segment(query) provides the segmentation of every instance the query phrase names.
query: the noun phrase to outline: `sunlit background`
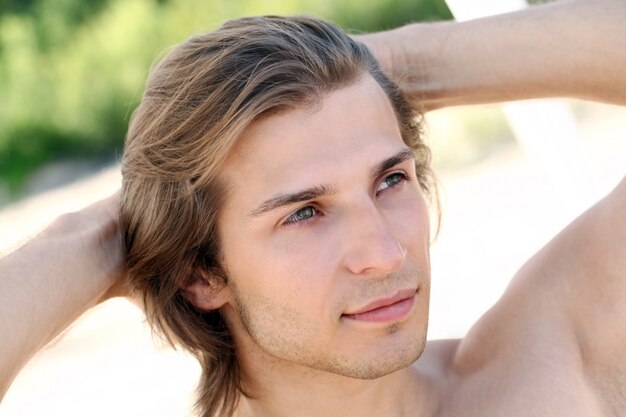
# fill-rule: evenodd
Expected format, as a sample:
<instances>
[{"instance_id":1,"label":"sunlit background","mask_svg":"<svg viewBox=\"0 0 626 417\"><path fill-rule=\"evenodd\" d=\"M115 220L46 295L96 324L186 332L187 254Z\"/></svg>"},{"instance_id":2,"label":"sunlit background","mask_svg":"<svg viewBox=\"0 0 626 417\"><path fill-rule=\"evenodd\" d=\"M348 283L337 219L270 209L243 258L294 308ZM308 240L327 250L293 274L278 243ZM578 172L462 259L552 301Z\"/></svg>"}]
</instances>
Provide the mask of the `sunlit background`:
<instances>
[{"instance_id":1,"label":"sunlit background","mask_svg":"<svg viewBox=\"0 0 626 417\"><path fill-rule=\"evenodd\" d=\"M172 44L179 43L194 33L213 29L228 19L251 14L311 14L327 18L356 33L391 28L408 22L450 19L452 14L443 0L312 1L144 0L0 0L0 253L10 251L62 212L75 210L120 188L119 163L129 117L139 100L149 68ZM440 182L444 216L440 234L432 248L433 280L429 338L462 337L471 325L496 301L517 269L569 221L616 185L626 172L626 111L620 107L579 102L543 102L534 107L475 106L441 110L427 115L427 132ZM158 348L144 324L141 312L123 300L111 300L88 313L59 340L34 358L14 383L0 406L0 417L61 416L189 416L198 369L192 359L168 348Z\"/></svg>"}]
</instances>

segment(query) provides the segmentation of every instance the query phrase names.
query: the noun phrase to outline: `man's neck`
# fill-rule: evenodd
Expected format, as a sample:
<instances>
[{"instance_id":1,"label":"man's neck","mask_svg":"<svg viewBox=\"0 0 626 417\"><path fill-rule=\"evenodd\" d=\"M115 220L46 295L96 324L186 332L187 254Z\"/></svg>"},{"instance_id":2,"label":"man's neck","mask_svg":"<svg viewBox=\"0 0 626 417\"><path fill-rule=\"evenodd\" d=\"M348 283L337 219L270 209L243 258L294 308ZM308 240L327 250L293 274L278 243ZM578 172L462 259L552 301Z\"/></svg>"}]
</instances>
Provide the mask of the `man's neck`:
<instances>
[{"instance_id":1,"label":"man's neck","mask_svg":"<svg viewBox=\"0 0 626 417\"><path fill-rule=\"evenodd\" d=\"M250 397L242 396L236 413L237 417L291 417L295 415L299 417L346 417L350 416L369 417L413 417L432 416L436 405L436 396L430 383L413 368L403 369L373 380L363 380L346 377L299 366L295 366L273 361L259 361L258 357L256 361L245 361L241 364L243 369L242 383Z\"/></svg>"}]
</instances>

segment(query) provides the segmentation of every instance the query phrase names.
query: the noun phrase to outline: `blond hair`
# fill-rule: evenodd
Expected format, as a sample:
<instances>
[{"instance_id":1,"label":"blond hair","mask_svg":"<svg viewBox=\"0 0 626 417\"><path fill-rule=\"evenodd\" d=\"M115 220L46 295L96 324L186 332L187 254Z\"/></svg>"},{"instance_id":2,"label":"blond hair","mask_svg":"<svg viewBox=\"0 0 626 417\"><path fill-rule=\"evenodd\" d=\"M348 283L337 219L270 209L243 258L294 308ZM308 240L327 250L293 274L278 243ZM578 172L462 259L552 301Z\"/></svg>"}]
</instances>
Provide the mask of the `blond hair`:
<instances>
[{"instance_id":1,"label":"blond hair","mask_svg":"<svg viewBox=\"0 0 626 417\"><path fill-rule=\"evenodd\" d=\"M203 370L197 407L201 416L232 415L241 391L238 366L231 335L219 311L201 311L185 298L182 287L196 279L205 279L197 271L205 271L216 280L215 285L225 285L227 280L220 267L217 216L226 194L218 176L220 168L244 129L259 118L319 101L328 93L356 82L367 73L380 84L394 108L404 141L415 151L419 182L427 191L432 188L429 151L421 140L419 121L399 90L381 71L377 63L365 46L355 41L330 22L308 17L267 17L246 18L228 22L216 31L193 37L173 50L151 73L141 103L134 113L129 128L123 160L122 221L125 237L130 282L143 294L148 321L173 346L180 345L196 356Z\"/></svg>"}]
</instances>

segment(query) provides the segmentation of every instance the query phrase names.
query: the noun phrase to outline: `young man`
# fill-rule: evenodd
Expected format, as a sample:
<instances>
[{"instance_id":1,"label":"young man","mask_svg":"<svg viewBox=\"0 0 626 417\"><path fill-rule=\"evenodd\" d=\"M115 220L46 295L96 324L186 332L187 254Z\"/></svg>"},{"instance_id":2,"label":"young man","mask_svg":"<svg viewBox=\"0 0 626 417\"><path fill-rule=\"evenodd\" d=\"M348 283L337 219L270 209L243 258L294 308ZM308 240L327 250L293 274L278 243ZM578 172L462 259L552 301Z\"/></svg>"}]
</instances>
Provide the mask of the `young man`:
<instances>
[{"instance_id":1,"label":"young man","mask_svg":"<svg viewBox=\"0 0 626 417\"><path fill-rule=\"evenodd\" d=\"M626 305L626 182L573 223L522 268L500 302L481 319L463 341L429 342L424 350L429 285L427 196L431 195L426 151L401 99L360 48L320 21L268 20L233 23L213 47L200 46L216 39L199 39L157 69L131 127L125 162L125 184L122 219L127 235L131 281L145 296L147 315L171 337L195 351L205 370L201 403L205 415L343 415L430 416L571 415L592 416L622 415L626 406L626 365L624 360ZM3 261L1 331L12 341L2 345L2 380L5 386L30 355L85 309L110 295L122 293L121 252L115 237L117 199L113 198L72 216L85 226L77 229L64 217L38 239ZM483 22L483 27L505 39L511 27L532 26L533 12L556 25L563 37L559 54L569 58L562 71L573 78L542 93L537 85L551 85L533 63L542 61L527 53L528 72L492 63L504 85L527 82L533 96L555 93L623 102L626 83L611 66L594 78L577 72L585 64L598 65L606 54L625 69L620 20L624 5L606 0L590 6L574 1ZM224 48L248 45L272 31L242 35L241 31L256 25L308 27L309 42L281 27L277 39L325 59L303 62L317 67L310 77L326 76L327 83L310 82L300 66L294 79L276 79L271 64L284 76L295 73L283 47L261 53L252 47L229 68ZM612 54L582 47L587 22L606 29L601 39L616 38ZM404 40L411 30L472 31L476 26L461 24L453 28L412 26L393 36ZM28 259L35 257L54 271L44 283ZM240 101L214 90L231 82L240 87ZM456 70L472 75L486 61L473 58ZM56 253L77 253L88 255L66 263L53 258ZM369 40L384 58L387 35ZM442 48L440 57L464 55L466 44L455 55ZM437 88L443 96L463 84L456 81L451 89ZM476 96L463 102L482 100L481 87L475 87ZM55 302L54 294L67 294L65 303ZM335 64L344 50L352 59ZM42 300L35 308L22 300ZM219 115L206 110L222 104ZM193 100L203 93L213 101ZM220 116L239 123L218 123ZM254 100L254 94L266 94L263 100ZM548 66L552 52L542 56Z\"/></svg>"},{"instance_id":2,"label":"young man","mask_svg":"<svg viewBox=\"0 0 626 417\"><path fill-rule=\"evenodd\" d=\"M402 383L401 372L418 358L425 345L429 294L429 221L425 198L432 189L428 151L422 142L415 115L397 89L383 74L368 50L331 24L311 18L258 17L236 20L209 34L197 36L177 48L155 68L130 125L124 157L121 222L125 233L130 282L144 297L148 318L174 343L179 343L197 356L203 368L201 405L205 416L230 415L237 405L263 410L269 400L273 415L286 414L291 406L277 402L277 394L292 386L307 393L311 404L328 404L300 379L307 374L318 387L339 384L353 394L372 385L360 379L373 380L380 388L361 405L373 410L370 400L382 405L395 399L388 391ZM317 409L318 416L332 413ZM332 404L333 413L342 409Z\"/></svg>"}]
</instances>

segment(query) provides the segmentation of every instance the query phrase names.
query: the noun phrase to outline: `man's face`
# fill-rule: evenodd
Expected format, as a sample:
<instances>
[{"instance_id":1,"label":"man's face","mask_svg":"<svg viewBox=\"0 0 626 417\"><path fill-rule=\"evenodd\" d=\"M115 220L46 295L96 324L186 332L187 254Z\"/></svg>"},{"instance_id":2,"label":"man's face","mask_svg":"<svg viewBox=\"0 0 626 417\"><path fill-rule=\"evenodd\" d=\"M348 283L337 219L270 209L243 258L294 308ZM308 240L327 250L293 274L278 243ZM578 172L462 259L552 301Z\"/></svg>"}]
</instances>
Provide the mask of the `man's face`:
<instances>
[{"instance_id":1,"label":"man's face","mask_svg":"<svg viewBox=\"0 0 626 417\"><path fill-rule=\"evenodd\" d=\"M275 365L305 367L357 378L375 378L405 367L415 361L422 351L427 329L429 292L429 222L426 204L415 174L414 161L402 139L392 107L380 86L368 75L359 82L327 95L320 105L300 108L260 120L247 129L227 161L222 177L230 190L219 219L223 266L228 277L227 302L221 309L238 346L238 357L268 360Z\"/></svg>"}]
</instances>

